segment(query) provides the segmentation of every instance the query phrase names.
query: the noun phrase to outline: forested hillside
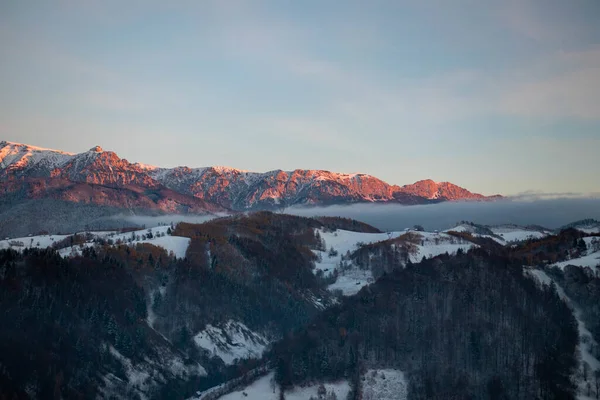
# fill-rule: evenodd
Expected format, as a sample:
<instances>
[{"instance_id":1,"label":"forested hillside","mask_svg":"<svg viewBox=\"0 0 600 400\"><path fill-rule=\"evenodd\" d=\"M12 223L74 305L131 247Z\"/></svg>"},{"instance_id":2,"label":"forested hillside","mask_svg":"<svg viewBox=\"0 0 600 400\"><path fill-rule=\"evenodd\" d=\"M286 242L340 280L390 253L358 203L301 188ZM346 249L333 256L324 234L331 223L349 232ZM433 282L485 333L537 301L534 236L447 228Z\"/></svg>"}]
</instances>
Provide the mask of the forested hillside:
<instances>
[{"instance_id":1,"label":"forested hillside","mask_svg":"<svg viewBox=\"0 0 600 400\"><path fill-rule=\"evenodd\" d=\"M357 378L365 368L395 368L404 372L409 380L409 399L447 399L451 398L496 399L565 399L574 398L575 387L571 379L578 365L575 352L578 341L577 324L570 310L552 287L542 287L523 273L521 266L504 257L491 256L481 249L454 257L442 256L392 272L341 305L330 308L306 328L288 337L277 345L273 356L277 361L276 378L284 388L316 380L354 378L355 392L361 383Z\"/></svg>"},{"instance_id":2,"label":"forested hillside","mask_svg":"<svg viewBox=\"0 0 600 400\"><path fill-rule=\"evenodd\" d=\"M271 371L282 394L292 396L306 383L316 395L319 384L342 379L339 388L351 386L350 400L383 388L382 373L399 378L395 384L411 399L571 399L578 388L594 395L600 385L599 366L579 362L577 344L581 333L576 318L583 319L591 333L582 336L590 355L598 358L594 337L600 336L597 268L549 267L553 263L584 262L596 255L597 240L573 229L508 247L476 232L379 232L367 224L340 218L307 218L264 212L159 228L160 242L139 242L136 232L101 237L90 234L65 237L47 249L0 250L0 385L4 398L186 398L224 383L212 396L240 387ZM545 269L561 287L541 286L530 268ZM176 254L152 244L165 243L167 239L187 244ZM356 289L342 296L331 283L342 277ZM575 314L557 294L562 288L581 310ZM353 282L355 271L369 272L370 280ZM56 250L66 245L78 250L60 253ZM136 236L136 240L122 240L122 235ZM142 236L153 235L150 228Z\"/></svg>"},{"instance_id":3,"label":"forested hillside","mask_svg":"<svg viewBox=\"0 0 600 400\"><path fill-rule=\"evenodd\" d=\"M21 254L11 250L0 251L0 384L3 394L20 398L69 398L117 395L123 398L165 398L182 398L236 376L257 365L258 361L240 359L260 357L260 349L311 320L324 308L333 304L333 296L325 289L325 282L314 274L315 250L323 245L313 231L324 223L311 219L275 214L265 212L216 220L200 225L180 224L172 234L192 238L185 258L177 260L163 249L147 243L111 245L105 240L83 250L78 257L64 259L54 250L24 250ZM328 219L327 223L333 230L336 224L373 231L372 227L347 220ZM249 346L258 350L246 354L235 346ZM233 335L238 335L240 343L232 342Z\"/></svg>"}]
</instances>

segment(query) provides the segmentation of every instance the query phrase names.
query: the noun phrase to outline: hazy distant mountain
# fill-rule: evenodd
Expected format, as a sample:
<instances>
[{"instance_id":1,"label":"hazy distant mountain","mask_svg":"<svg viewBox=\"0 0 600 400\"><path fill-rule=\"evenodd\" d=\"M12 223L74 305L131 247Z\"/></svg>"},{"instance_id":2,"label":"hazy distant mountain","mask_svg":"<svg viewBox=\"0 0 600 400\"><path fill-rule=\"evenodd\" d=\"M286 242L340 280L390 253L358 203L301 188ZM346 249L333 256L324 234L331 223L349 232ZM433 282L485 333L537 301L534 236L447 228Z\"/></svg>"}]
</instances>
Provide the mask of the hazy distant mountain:
<instances>
[{"instance_id":1,"label":"hazy distant mountain","mask_svg":"<svg viewBox=\"0 0 600 400\"><path fill-rule=\"evenodd\" d=\"M493 198L474 193L448 182L437 183L431 180L425 180L404 186L391 185L375 177L364 174L343 174L320 170L271 171L264 173L249 172L225 167L190 168L180 167L170 169L131 163L110 151L105 151L98 146L79 154L75 154L4 141L0 143L0 191L5 194L19 192L26 199L49 198L114 207L158 210L166 212L193 213L238 210L274 209L295 205L322 205L373 202L409 204L423 204L435 202L463 200L483 200Z\"/></svg>"}]
</instances>

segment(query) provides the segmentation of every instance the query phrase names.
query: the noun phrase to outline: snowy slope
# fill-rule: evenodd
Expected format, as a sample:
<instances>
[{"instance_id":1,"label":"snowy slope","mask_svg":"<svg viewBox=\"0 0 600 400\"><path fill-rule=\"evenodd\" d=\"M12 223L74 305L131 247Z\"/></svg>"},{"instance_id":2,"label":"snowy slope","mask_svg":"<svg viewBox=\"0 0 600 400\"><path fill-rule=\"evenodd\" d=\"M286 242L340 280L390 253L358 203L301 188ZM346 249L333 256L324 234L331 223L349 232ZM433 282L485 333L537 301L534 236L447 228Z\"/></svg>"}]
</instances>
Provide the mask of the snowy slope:
<instances>
[{"instance_id":1,"label":"snowy slope","mask_svg":"<svg viewBox=\"0 0 600 400\"><path fill-rule=\"evenodd\" d=\"M573 265L581 267L589 267L593 269L600 266L600 251L594 251L594 249L597 249L597 243L600 239L595 237L585 237L584 240L586 244L587 248L587 254L580 257L556 263L553 265L563 270L567 265Z\"/></svg>"},{"instance_id":2,"label":"snowy slope","mask_svg":"<svg viewBox=\"0 0 600 400\"><path fill-rule=\"evenodd\" d=\"M386 369L380 370L368 370L362 378L363 400L406 400L408 397L408 386L403 373L400 370Z\"/></svg>"},{"instance_id":3,"label":"snowy slope","mask_svg":"<svg viewBox=\"0 0 600 400\"><path fill-rule=\"evenodd\" d=\"M600 266L600 252L595 252L585 256L565 261L554 264L557 268L564 269L568 265L573 265L582 267L586 267L595 268Z\"/></svg>"},{"instance_id":4,"label":"snowy slope","mask_svg":"<svg viewBox=\"0 0 600 400\"><path fill-rule=\"evenodd\" d=\"M274 373L269 373L269 374L257 380L250 385L243 389L230 393L219 398L219 400L280 400L280 391L274 380ZM200 397L196 399L203 399Z\"/></svg>"},{"instance_id":5,"label":"snowy slope","mask_svg":"<svg viewBox=\"0 0 600 400\"><path fill-rule=\"evenodd\" d=\"M324 242L326 251L314 251L319 258L315 265L315 273L322 270L325 277L337 270L339 274L336 282L329 286L328 290L341 290L344 295L348 296L356 294L360 289L373 281L373 273L369 270L364 270L355 266L348 268L343 271L339 268L342 259L359 249L360 246L398 238L407 233L406 231L381 233L364 233L339 230L334 231L316 230ZM410 254L410 258L413 263L420 262L423 257L428 258L434 257L445 253L454 254L460 249L467 251L475 245L445 233L429 232L413 232L413 236L419 239L413 244L417 252Z\"/></svg>"},{"instance_id":6,"label":"snowy slope","mask_svg":"<svg viewBox=\"0 0 600 400\"><path fill-rule=\"evenodd\" d=\"M214 356L218 357L227 365L233 365L236 359L260 358L265 350L270 341L264 336L252 331L242 323L233 320L229 320L219 328L208 324L204 330L200 332L194 337L194 341L197 346L203 349L210 351Z\"/></svg>"},{"instance_id":7,"label":"snowy slope","mask_svg":"<svg viewBox=\"0 0 600 400\"><path fill-rule=\"evenodd\" d=\"M493 233L497 235L502 237L507 243L514 242L525 241L525 240L542 238L548 235L548 233L519 227L507 226L500 226L496 227L490 227Z\"/></svg>"},{"instance_id":8,"label":"snowy slope","mask_svg":"<svg viewBox=\"0 0 600 400\"><path fill-rule=\"evenodd\" d=\"M339 229L332 232L319 229L317 231L325 243L326 251L315 251L322 261L316 262L316 270L321 270L325 272L332 272L340 263L342 256L357 250L360 244L369 244L395 238L406 232L372 233L365 233L341 230ZM332 247L338 254L334 256L329 256L329 252Z\"/></svg>"},{"instance_id":9,"label":"snowy slope","mask_svg":"<svg viewBox=\"0 0 600 400\"><path fill-rule=\"evenodd\" d=\"M273 371L265 376L258 379L249 385L245 387L224 395L217 398L220 400L280 400L281 396L279 386L275 383ZM327 394L334 393L338 400L346 400L351 389L348 381L343 380L338 382L324 383L301 387L295 387L285 392L283 398L286 400L309 400L311 397L318 398L318 390L321 385L325 388ZM207 391L206 393L190 400L202 400L211 391Z\"/></svg>"},{"instance_id":10,"label":"snowy slope","mask_svg":"<svg viewBox=\"0 0 600 400\"><path fill-rule=\"evenodd\" d=\"M173 255L178 258L184 258L190 243L191 238L168 235L169 226L159 226L154 228L145 229L124 233L118 233L109 231L101 232L89 232L93 237L111 240L113 244L126 244L132 246L139 244L148 243L163 248L169 253L173 252ZM84 247L92 247L96 244L92 241L89 241L84 244L65 248L59 250L59 254L64 257L80 255ZM144 234L147 237L149 233L153 236L150 238L144 238Z\"/></svg>"},{"instance_id":11,"label":"snowy slope","mask_svg":"<svg viewBox=\"0 0 600 400\"><path fill-rule=\"evenodd\" d=\"M579 352L580 350L581 360L587 362L591 368L592 371L600 370L600 362L593 354L593 350L597 345L597 344L589 330L586 327L581 317L581 312L566 294L565 294L563 289L549 276L543 270L532 269L528 272L542 283L548 285L553 281L556 285L557 291L559 295L566 303L570 305L573 310L573 314L577 320L580 339ZM579 389L581 394L585 392L585 388L581 382ZM580 394L577 399L581 400L588 398Z\"/></svg>"},{"instance_id":12,"label":"snowy slope","mask_svg":"<svg viewBox=\"0 0 600 400\"><path fill-rule=\"evenodd\" d=\"M102 345L107 347L109 352L113 358L121 364L130 386L134 388L136 394L142 399L146 399L150 398L149 394L164 381L164 377L156 371L164 369L170 373L184 380L189 379L193 376L206 376L208 372L199 364L186 364L181 356L175 353L167 351L163 348L156 348L158 360L152 360L146 357L142 360L134 361L124 356L116 349L112 346L106 345ZM102 377L105 384L105 388L98 388L105 393L107 398L112 398L111 393L122 384L122 379L110 373Z\"/></svg>"},{"instance_id":13,"label":"snowy slope","mask_svg":"<svg viewBox=\"0 0 600 400\"><path fill-rule=\"evenodd\" d=\"M27 248L46 248L52 246L54 243L64 239L71 235L38 235L34 236L30 236L11 239L0 240L0 249L12 249L17 251L21 251Z\"/></svg>"},{"instance_id":14,"label":"snowy slope","mask_svg":"<svg viewBox=\"0 0 600 400\"><path fill-rule=\"evenodd\" d=\"M370 244L398 237L406 232L372 233L365 233L341 230L331 231L327 231L320 229L317 231L325 243L326 251L314 251L321 261L315 263L315 272L321 270L326 277L339 267L342 257L357 250L361 244ZM348 296L355 294L363 287L371 282L373 278L371 271L367 271L356 268L345 272L345 274L339 276L335 283L329 286L329 290L342 290L343 294ZM330 256L330 251L332 247L336 254Z\"/></svg>"},{"instance_id":15,"label":"snowy slope","mask_svg":"<svg viewBox=\"0 0 600 400\"><path fill-rule=\"evenodd\" d=\"M321 384L302 387L296 387L289 391L284 392L285 400L306 400L312 397L318 400L318 390ZM334 393L337 399L340 400L347 399L351 389L348 381L343 380L332 383L323 383L322 385L325 389L327 394Z\"/></svg>"},{"instance_id":16,"label":"snowy slope","mask_svg":"<svg viewBox=\"0 0 600 400\"><path fill-rule=\"evenodd\" d=\"M168 253L172 252L176 258L185 258L186 253L190 243L192 239L185 237L181 237L168 235L163 237L154 237L151 239L142 240L135 243L148 243L160 247L164 248Z\"/></svg>"},{"instance_id":17,"label":"snowy slope","mask_svg":"<svg viewBox=\"0 0 600 400\"><path fill-rule=\"evenodd\" d=\"M446 253L451 254L455 254L460 248L465 252L476 246L472 243L468 242L443 233L417 232L415 233L422 238L421 243L416 245L418 250L416 254L411 254L411 260L413 263L420 262L423 257L430 258Z\"/></svg>"},{"instance_id":18,"label":"snowy slope","mask_svg":"<svg viewBox=\"0 0 600 400\"><path fill-rule=\"evenodd\" d=\"M536 239L543 238L551 233L547 231L513 225L482 226L468 223L462 223L454 227L446 230L444 232L454 231L457 232L467 232L472 234L472 236L489 238L503 245L524 241L531 239ZM488 234L484 233L486 230Z\"/></svg>"},{"instance_id":19,"label":"snowy slope","mask_svg":"<svg viewBox=\"0 0 600 400\"><path fill-rule=\"evenodd\" d=\"M0 168L16 168L33 167L39 164L43 164L47 168L51 169L58 168L68 163L75 155L71 153L48 149L17 143L4 141L0 143Z\"/></svg>"}]
</instances>

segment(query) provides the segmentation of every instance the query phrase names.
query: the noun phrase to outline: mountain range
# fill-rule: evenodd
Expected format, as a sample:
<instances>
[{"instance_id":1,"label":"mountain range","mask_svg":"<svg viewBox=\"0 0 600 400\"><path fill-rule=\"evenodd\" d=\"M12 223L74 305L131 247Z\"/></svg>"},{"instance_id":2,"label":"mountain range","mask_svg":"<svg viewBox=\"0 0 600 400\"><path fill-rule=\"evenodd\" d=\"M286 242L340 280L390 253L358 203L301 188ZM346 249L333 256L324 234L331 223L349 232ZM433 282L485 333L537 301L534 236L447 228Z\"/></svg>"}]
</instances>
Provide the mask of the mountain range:
<instances>
[{"instance_id":1,"label":"mountain range","mask_svg":"<svg viewBox=\"0 0 600 400\"><path fill-rule=\"evenodd\" d=\"M391 185L375 177L365 174L345 174L319 170L270 171L264 173L252 172L226 167L191 168L187 167L163 168L130 162L111 151L105 151L99 146L93 147L89 151L77 154L42 148L24 144L2 141L0 145L0 193L16 195L18 199L51 199L125 209L141 209L172 213L211 213L215 212L278 209L298 205L311 206L368 202L404 204L408 205L465 200L490 200L501 196L487 197L470 191L448 182L437 183L431 180L424 180L404 186Z\"/></svg>"}]
</instances>

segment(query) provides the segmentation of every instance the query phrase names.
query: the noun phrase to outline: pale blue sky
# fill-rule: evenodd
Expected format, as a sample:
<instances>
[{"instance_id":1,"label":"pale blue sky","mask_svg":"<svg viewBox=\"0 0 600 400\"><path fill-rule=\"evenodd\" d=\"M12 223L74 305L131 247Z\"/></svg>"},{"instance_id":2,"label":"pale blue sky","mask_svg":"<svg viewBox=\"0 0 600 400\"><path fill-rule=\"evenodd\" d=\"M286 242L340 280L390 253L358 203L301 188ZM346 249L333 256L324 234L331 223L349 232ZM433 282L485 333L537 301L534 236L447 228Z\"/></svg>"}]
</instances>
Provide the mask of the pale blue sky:
<instances>
[{"instance_id":1,"label":"pale blue sky","mask_svg":"<svg viewBox=\"0 0 600 400\"><path fill-rule=\"evenodd\" d=\"M329 1L325 0L95 1L88 0L36 1L0 0L0 138L79 153L98 144L131 161L166 166L224 165L255 171L302 168L369 173L392 183L404 184L427 178L447 180L485 194L514 194L526 191L600 192L600 3L596 0L501 0Z\"/></svg>"}]
</instances>

